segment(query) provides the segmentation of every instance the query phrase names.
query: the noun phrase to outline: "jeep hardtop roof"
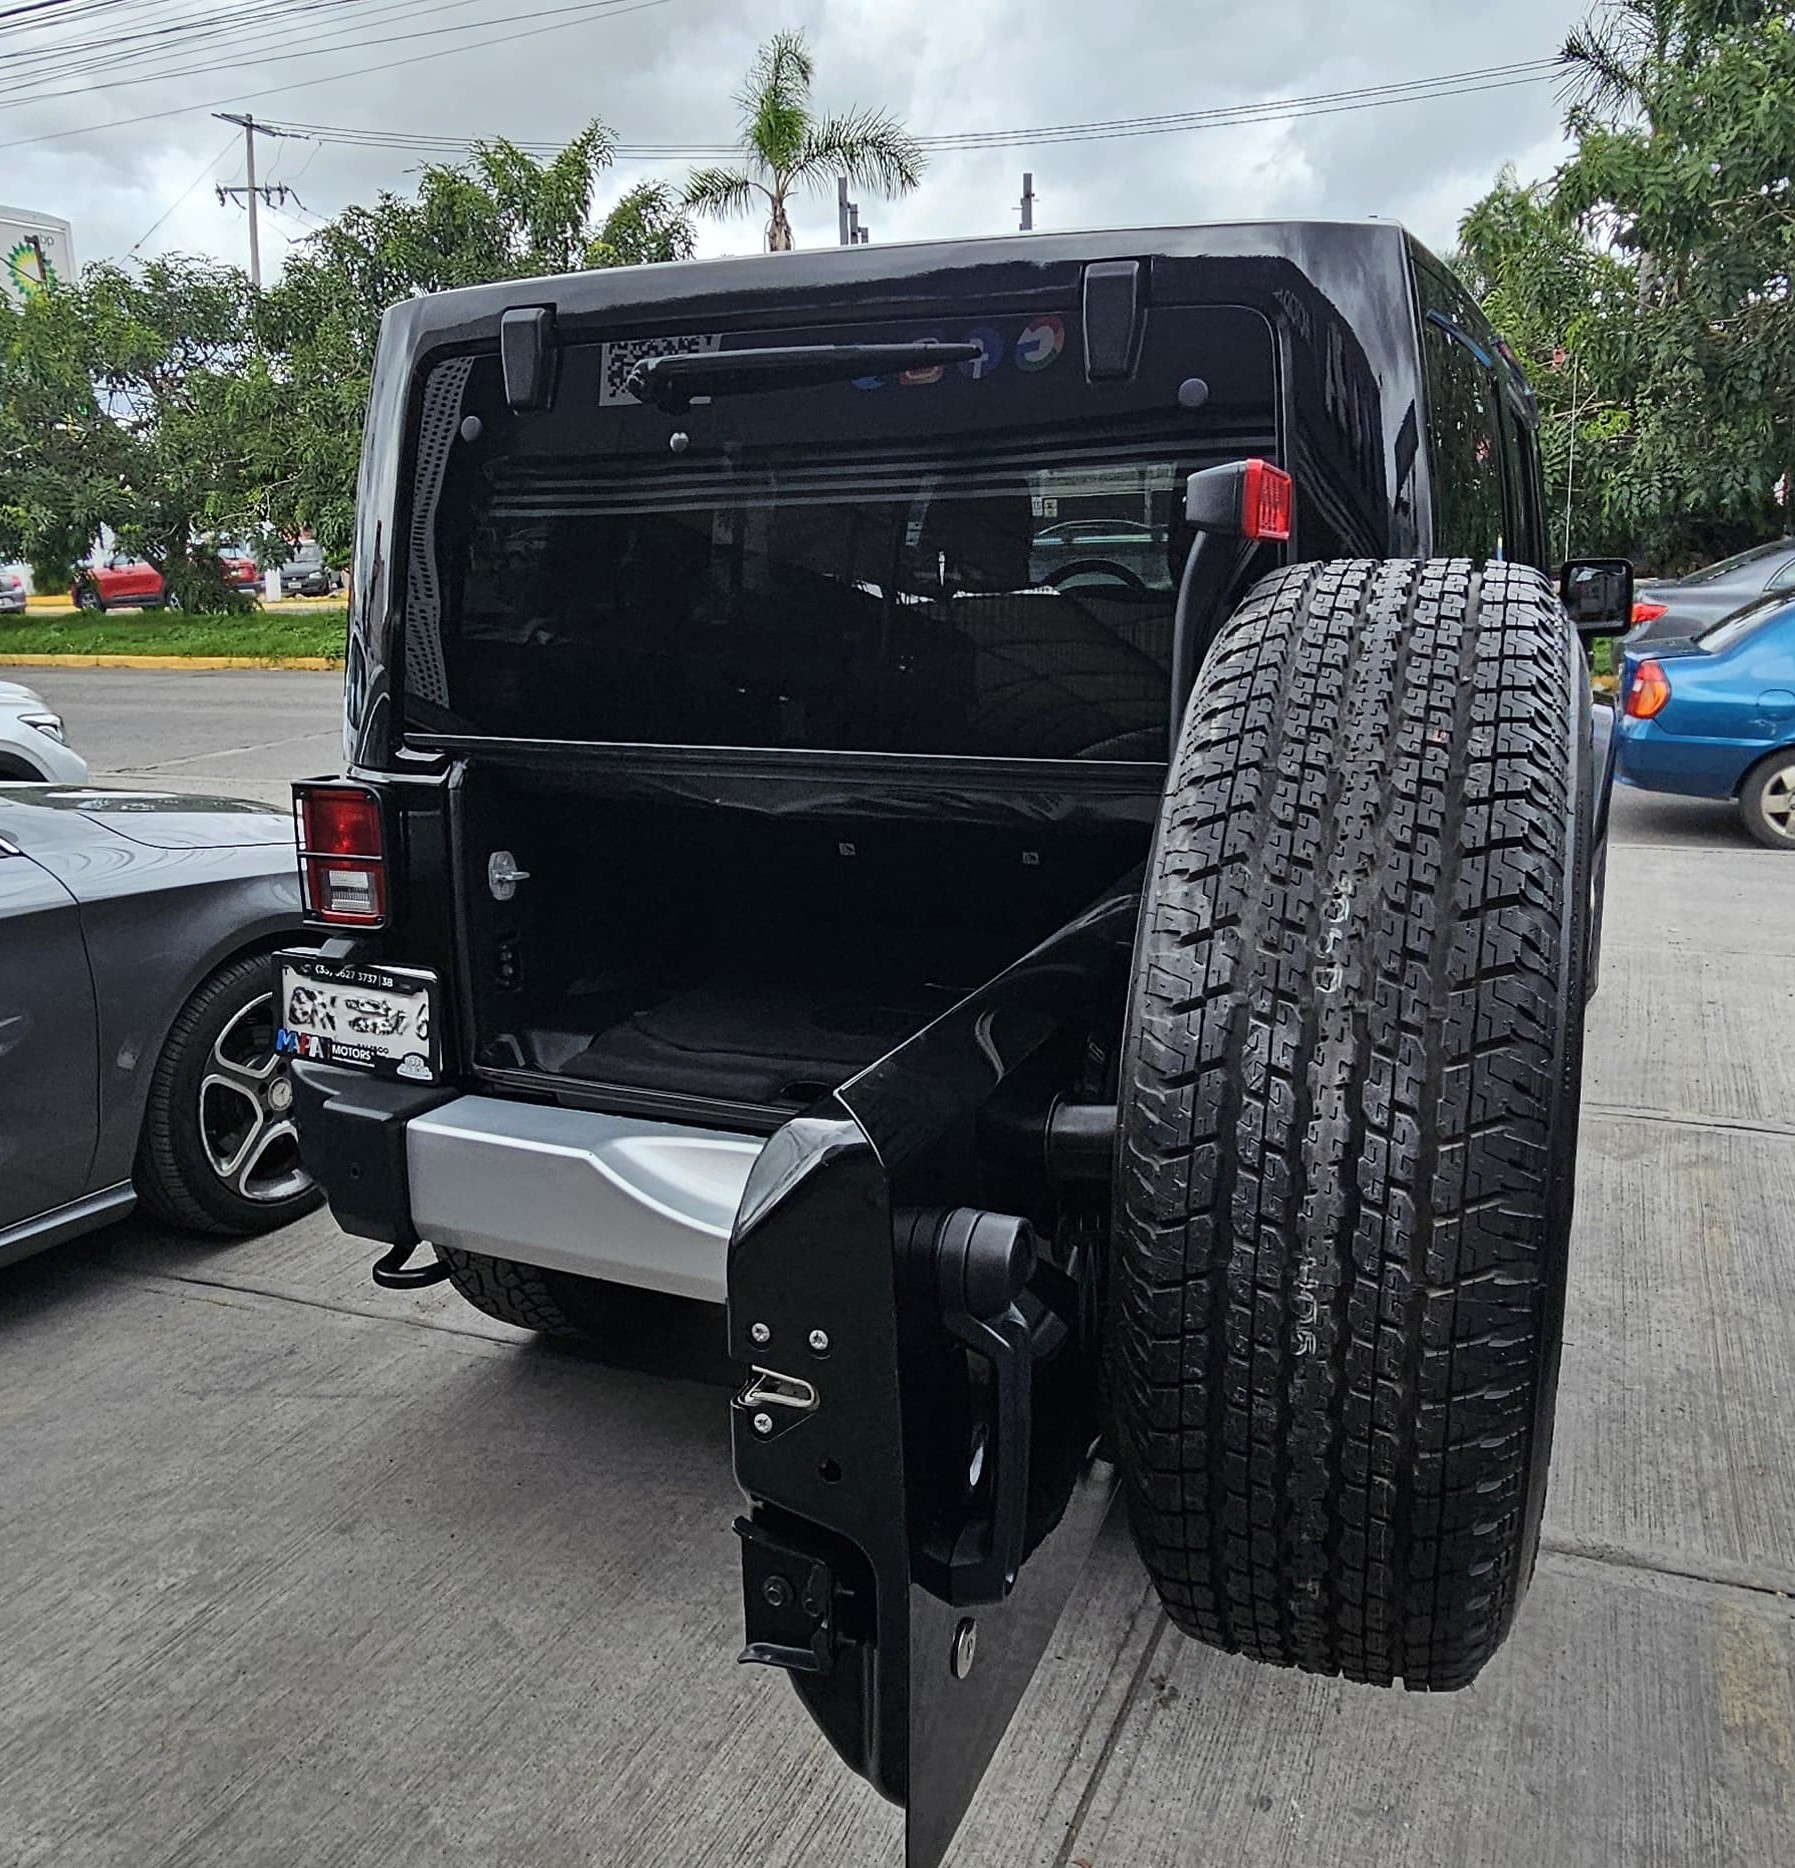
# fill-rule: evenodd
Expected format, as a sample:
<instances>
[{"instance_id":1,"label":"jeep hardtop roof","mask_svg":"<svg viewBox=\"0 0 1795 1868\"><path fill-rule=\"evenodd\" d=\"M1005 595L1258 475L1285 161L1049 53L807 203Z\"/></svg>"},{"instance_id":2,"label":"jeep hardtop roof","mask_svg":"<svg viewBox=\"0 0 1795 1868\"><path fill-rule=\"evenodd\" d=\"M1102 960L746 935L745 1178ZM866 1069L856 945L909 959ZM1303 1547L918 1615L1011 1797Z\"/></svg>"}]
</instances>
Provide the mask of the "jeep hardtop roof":
<instances>
[{"instance_id":1,"label":"jeep hardtop roof","mask_svg":"<svg viewBox=\"0 0 1795 1868\"><path fill-rule=\"evenodd\" d=\"M1072 285L1089 262L1129 258L1172 261L1284 261L1306 274L1344 310L1375 301L1397 331L1408 320L1392 317L1392 305L1407 305L1404 254L1426 252L1398 223L1366 219L1227 222L910 242L676 261L492 282L400 301L386 312L382 327L382 360L405 361L436 345L458 345L494 336L502 312L520 304L553 304L559 320L664 311L671 318L730 310L747 314L806 295L852 291L858 303L921 303L952 293L967 275L987 269L1016 269L1018 289L1034 292Z\"/></svg>"}]
</instances>

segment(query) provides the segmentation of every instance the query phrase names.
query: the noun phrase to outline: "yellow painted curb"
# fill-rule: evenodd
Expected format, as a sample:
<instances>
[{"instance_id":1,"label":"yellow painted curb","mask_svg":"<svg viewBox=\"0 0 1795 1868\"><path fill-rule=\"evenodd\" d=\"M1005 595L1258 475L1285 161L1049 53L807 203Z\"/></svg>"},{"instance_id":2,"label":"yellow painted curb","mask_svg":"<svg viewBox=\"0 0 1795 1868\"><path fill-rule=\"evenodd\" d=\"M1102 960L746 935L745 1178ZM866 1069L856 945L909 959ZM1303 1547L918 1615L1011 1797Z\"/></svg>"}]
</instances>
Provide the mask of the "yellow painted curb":
<instances>
[{"instance_id":1,"label":"yellow painted curb","mask_svg":"<svg viewBox=\"0 0 1795 1868\"><path fill-rule=\"evenodd\" d=\"M272 657L188 656L168 655L9 653L0 648L0 666L200 670L269 669L320 671L340 671L344 664L340 658L318 657Z\"/></svg>"},{"instance_id":2,"label":"yellow painted curb","mask_svg":"<svg viewBox=\"0 0 1795 1868\"><path fill-rule=\"evenodd\" d=\"M275 606L269 606L258 598L250 614L271 616L290 615L320 615L343 611L346 606L338 599L286 599ZM28 613L38 616L88 620L94 613L82 611L63 596L40 597L34 595L26 597ZM166 613L159 609L136 609L126 606L122 613L145 621L171 614L177 618L190 619L187 612ZM220 618L231 613L219 612Z\"/></svg>"}]
</instances>

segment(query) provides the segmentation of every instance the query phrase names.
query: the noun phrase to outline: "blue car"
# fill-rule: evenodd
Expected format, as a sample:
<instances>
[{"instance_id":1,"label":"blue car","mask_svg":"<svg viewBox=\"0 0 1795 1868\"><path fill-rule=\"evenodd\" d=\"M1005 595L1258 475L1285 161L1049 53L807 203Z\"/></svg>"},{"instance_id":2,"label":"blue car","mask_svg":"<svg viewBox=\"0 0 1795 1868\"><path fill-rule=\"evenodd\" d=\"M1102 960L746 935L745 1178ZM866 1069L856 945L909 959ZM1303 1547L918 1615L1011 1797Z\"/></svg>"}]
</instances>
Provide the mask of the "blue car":
<instances>
[{"instance_id":1,"label":"blue car","mask_svg":"<svg viewBox=\"0 0 1795 1868\"><path fill-rule=\"evenodd\" d=\"M1650 790L1737 801L1747 829L1758 841L1776 849L1795 849L1795 601L1778 595L1745 607L1688 640L1623 642L1617 777L1624 783Z\"/></svg>"}]
</instances>

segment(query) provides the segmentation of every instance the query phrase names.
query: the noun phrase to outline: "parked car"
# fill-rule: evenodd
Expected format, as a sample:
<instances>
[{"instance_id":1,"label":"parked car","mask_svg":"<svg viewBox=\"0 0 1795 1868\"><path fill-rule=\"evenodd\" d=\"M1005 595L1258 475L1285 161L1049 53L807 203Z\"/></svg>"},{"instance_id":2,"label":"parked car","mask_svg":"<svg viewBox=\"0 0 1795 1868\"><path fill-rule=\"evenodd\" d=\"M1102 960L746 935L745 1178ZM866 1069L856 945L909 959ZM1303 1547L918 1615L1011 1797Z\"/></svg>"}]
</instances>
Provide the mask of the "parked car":
<instances>
[{"instance_id":1,"label":"parked car","mask_svg":"<svg viewBox=\"0 0 1795 1868\"><path fill-rule=\"evenodd\" d=\"M288 1064L275 1050L272 948L292 938L300 923L291 816L247 801L123 791L0 785L0 1034L0 1265L121 1216L139 1201L170 1226L243 1237L290 1221L315 1206L318 1196L296 1153Z\"/></svg>"},{"instance_id":2,"label":"parked car","mask_svg":"<svg viewBox=\"0 0 1795 1868\"><path fill-rule=\"evenodd\" d=\"M1747 550L1674 580L1641 580L1637 586L1634 613L1636 627L1627 640L1633 644L1689 639L1766 593L1787 592L1795 596L1795 536Z\"/></svg>"},{"instance_id":3,"label":"parked car","mask_svg":"<svg viewBox=\"0 0 1795 1868\"><path fill-rule=\"evenodd\" d=\"M1623 697L1617 775L1623 783L1649 790L1736 801L1749 834L1772 849L1795 850L1795 599L1773 595L1741 610L1691 639L1641 643L1636 632L1624 641L1620 691Z\"/></svg>"},{"instance_id":4,"label":"parked car","mask_svg":"<svg viewBox=\"0 0 1795 1868\"><path fill-rule=\"evenodd\" d=\"M1566 1275L1582 1024L1595 966L1612 736L1548 564L1536 414L1519 370L1453 274L1394 225L1285 223L1008 238L574 274L541 287L504 282L402 301L385 313L365 436L344 778L299 787L308 926L330 944L283 961L281 1003L307 1161L388 1287L446 1279L479 1311L534 1330L577 1333L605 1317L617 1282L722 1304L744 1379L732 1412L748 1659L784 1669L843 1759L907 1808L912 1864L937 1863L1035 1667L1121 1473L1139 1554L1179 1630L1257 1659L1417 1689L1466 1686L1510 1628L1539 1547ZM1106 516L1117 544L1075 591L1035 583L1042 521ZM1565 567L1592 634L1627 627L1630 566ZM1170 556L1149 580L1140 525Z\"/></svg>"},{"instance_id":5,"label":"parked car","mask_svg":"<svg viewBox=\"0 0 1795 1868\"><path fill-rule=\"evenodd\" d=\"M73 599L80 610L98 612L117 607L179 607L179 595L171 596L161 571L143 559L113 554L82 567L73 586ZM228 588L251 591L260 586L261 574L254 557L243 555L239 549L227 548L219 553L219 562Z\"/></svg>"},{"instance_id":6,"label":"parked car","mask_svg":"<svg viewBox=\"0 0 1795 1868\"><path fill-rule=\"evenodd\" d=\"M292 555L279 566L280 588L282 597L297 595L317 597L332 595L340 586L338 574L326 563L320 545L303 541L294 548Z\"/></svg>"},{"instance_id":7,"label":"parked car","mask_svg":"<svg viewBox=\"0 0 1795 1868\"><path fill-rule=\"evenodd\" d=\"M262 573L254 555L241 546L233 546L220 550L220 562L227 585L234 589L258 590L262 583Z\"/></svg>"},{"instance_id":8,"label":"parked car","mask_svg":"<svg viewBox=\"0 0 1795 1868\"><path fill-rule=\"evenodd\" d=\"M27 608L27 587L22 573L7 567L0 567L0 613L23 613Z\"/></svg>"},{"instance_id":9,"label":"parked car","mask_svg":"<svg viewBox=\"0 0 1795 1868\"><path fill-rule=\"evenodd\" d=\"M166 584L157 568L145 560L114 552L83 566L76 577L72 593L76 606L83 611L97 612L117 607L157 607L165 604Z\"/></svg>"},{"instance_id":10,"label":"parked car","mask_svg":"<svg viewBox=\"0 0 1795 1868\"><path fill-rule=\"evenodd\" d=\"M49 781L80 784L87 778L87 762L66 743L63 721L34 690L20 684L0 680L0 782Z\"/></svg>"},{"instance_id":11,"label":"parked car","mask_svg":"<svg viewBox=\"0 0 1795 1868\"><path fill-rule=\"evenodd\" d=\"M1157 527L1127 519L1101 518L1068 520L1044 528L1033 537L1029 572L1034 584L1099 586L1105 583L1134 591L1167 590L1171 584L1166 533Z\"/></svg>"}]
</instances>

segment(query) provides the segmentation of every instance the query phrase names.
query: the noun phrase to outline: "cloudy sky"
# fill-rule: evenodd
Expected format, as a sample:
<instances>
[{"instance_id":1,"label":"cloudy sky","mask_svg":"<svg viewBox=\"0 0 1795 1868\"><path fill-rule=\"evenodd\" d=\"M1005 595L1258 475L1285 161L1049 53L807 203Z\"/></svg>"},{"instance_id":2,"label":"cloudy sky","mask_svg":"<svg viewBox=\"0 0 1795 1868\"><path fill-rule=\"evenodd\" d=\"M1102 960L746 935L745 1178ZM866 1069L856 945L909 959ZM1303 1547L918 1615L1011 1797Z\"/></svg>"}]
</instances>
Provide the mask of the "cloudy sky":
<instances>
[{"instance_id":1,"label":"cloudy sky","mask_svg":"<svg viewBox=\"0 0 1795 1868\"><path fill-rule=\"evenodd\" d=\"M565 137L596 114L628 144L720 143L735 129L733 94L760 38L786 25L806 28L818 59L820 104L885 107L922 135L1016 130L1314 96L1549 57L1586 5L1570 0L1144 0L608 0L469 0L0 0L0 202L69 219L80 259L176 250L245 259L243 211L217 203L213 185L244 182L242 138L208 112L243 108L274 121L540 141ZM1433 244L1450 244L1458 216L1510 160L1528 177L1546 173L1560 156L1556 88L1549 82L1219 129L935 155L922 191L902 204L862 203L875 240L1012 231L1022 170L1035 171L1037 226L1052 229L1258 216L1379 214L1404 220ZM264 221L264 257L271 267L308 224L382 188L407 188L417 155L293 139L261 145L262 180L292 184L298 200ZM795 218L801 244L835 239L834 200L803 203ZM759 230L748 222L706 230L704 252L751 250ZM680 162L620 161L606 194L648 174L681 176Z\"/></svg>"}]
</instances>

